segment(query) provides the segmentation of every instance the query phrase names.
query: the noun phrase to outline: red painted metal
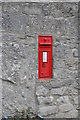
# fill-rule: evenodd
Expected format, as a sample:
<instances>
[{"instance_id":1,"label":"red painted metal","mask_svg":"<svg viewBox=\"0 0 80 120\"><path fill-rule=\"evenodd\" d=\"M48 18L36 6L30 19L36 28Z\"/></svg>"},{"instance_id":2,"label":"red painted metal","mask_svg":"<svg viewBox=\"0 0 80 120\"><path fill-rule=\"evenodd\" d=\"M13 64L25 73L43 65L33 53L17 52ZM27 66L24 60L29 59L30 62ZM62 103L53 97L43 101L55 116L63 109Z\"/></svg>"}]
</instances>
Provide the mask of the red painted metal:
<instances>
[{"instance_id":1,"label":"red painted metal","mask_svg":"<svg viewBox=\"0 0 80 120\"><path fill-rule=\"evenodd\" d=\"M52 78L52 52L53 40L52 36L38 36L38 78L44 80L44 79L48 79Z\"/></svg>"}]
</instances>

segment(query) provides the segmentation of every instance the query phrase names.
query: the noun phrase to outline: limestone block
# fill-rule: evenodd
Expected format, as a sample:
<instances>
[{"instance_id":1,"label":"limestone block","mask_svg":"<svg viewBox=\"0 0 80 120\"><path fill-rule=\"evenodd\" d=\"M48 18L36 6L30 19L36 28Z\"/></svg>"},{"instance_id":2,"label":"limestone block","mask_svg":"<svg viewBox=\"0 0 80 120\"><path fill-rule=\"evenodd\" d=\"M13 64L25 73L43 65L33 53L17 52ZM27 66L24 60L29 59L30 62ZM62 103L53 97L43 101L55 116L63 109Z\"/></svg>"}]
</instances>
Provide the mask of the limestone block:
<instances>
[{"instance_id":1,"label":"limestone block","mask_svg":"<svg viewBox=\"0 0 80 120\"><path fill-rule=\"evenodd\" d=\"M78 116L78 111L77 110L73 110L65 113L61 113L61 112L57 114L56 113L56 118L77 118Z\"/></svg>"},{"instance_id":2,"label":"limestone block","mask_svg":"<svg viewBox=\"0 0 80 120\"><path fill-rule=\"evenodd\" d=\"M72 110L72 111L65 113L64 117L65 115L65 118L77 118L78 116L78 111L76 110Z\"/></svg>"},{"instance_id":3,"label":"limestone block","mask_svg":"<svg viewBox=\"0 0 80 120\"><path fill-rule=\"evenodd\" d=\"M58 88L66 85L67 86L72 84L74 82L71 80L68 80L60 82L55 82L51 81L51 84L52 88Z\"/></svg>"},{"instance_id":4,"label":"limestone block","mask_svg":"<svg viewBox=\"0 0 80 120\"><path fill-rule=\"evenodd\" d=\"M45 97L41 96L37 98L39 99L38 100L39 104L49 104L53 102L54 101L54 97L52 96Z\"/></svg>"},{"instance_id":5,"label":"limestone block","mask_svg":"<svg viewBox=\"0 0 80 120\"><path fill-rule=\"evenodd\" d=\"M63 103L68 104L70 103L69 97L67 96L61 96L63 97L59 97L57 100L58 103L61 104Z\"/></svg>"},{"instance_id":6,"label":"limestone block","mask_svg":"<svg viewBox=\"0 0 80 120\"><path fill-rule=\"evenodd\" d=\"M56 113L57 111L57 110L56 106L42 106L44 107L40 107L39 110L39 114L43 116L44 116Z\"/></svg>"},{"instance_id":7,"label":"limestone block","mask_svg":"<svg viewBox=\"0 0 80 120\"><path fill-rule=\"evenodd\" d=\"M42 86L37 87L36 90L36 95L38 96L42 95L46 95L49 91L49 90L45 88L45 87L41 85Z\"/></svg>"},{"instance_id":8,"label":"limestone block","mask_svg":"<svg viewBox=\"0 0 80 120\"><path fill-rule=\"evenodd\" d=\"M69 103L65 104L63 104L59 106L60 113L61 112L66 112L74 109L73 105L71 103L67 104Z\"/></svg>"},{"instance_id":9,"label":"limestone block","mask_svg":"<svg viewBox=\"0 0 80 120\"><path fill-rule=\"evenodd\" d=\"M78 94L78 90L74 88L71 86L71 88L70 86L68 90L70 95L74 95L77 96Z\"/></svg>"},{"instance_id":10,"label":"limestone block","mask_svg":"<svg viewBox=\"0 0 80 120\"><path fill-rule=\"evenodd\" d=\"M63 88L59 88L53 89L51 90L51 94L58 95L64 95L65 91L66 93L67 88L65 87L61 87Z\"/></svg>"}]
</instances>

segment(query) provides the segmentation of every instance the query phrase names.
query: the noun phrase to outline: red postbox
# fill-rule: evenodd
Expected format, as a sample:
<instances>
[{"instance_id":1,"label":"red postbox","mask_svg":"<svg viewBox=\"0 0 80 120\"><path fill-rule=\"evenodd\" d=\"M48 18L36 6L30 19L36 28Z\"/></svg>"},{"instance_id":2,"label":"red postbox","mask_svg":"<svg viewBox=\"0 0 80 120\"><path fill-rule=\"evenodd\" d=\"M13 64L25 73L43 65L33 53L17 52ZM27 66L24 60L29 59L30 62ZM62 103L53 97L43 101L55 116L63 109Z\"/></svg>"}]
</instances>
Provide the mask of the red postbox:
<instances>
[{"instance_id":1,"label":"red postbox","mask_svg":"<svg viewBox=\"0 0 80 120\"><path fill-rule=\"evenodd\" d=\"M52 43L53 45L53 40L52 36L39 36L38 39L38 78L41 79L47 79L52 78L52 45L53 47Z\"/></svg>"}]
</instances>

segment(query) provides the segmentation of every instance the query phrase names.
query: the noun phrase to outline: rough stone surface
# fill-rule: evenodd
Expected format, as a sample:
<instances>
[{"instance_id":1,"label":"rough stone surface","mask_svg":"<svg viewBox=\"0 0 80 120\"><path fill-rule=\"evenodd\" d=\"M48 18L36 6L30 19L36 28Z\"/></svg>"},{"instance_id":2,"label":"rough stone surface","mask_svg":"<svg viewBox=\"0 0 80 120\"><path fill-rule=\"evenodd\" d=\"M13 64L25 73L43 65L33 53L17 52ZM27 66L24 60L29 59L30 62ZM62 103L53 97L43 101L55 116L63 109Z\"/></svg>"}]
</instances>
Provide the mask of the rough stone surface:
<instances>
[{"instance_id":1,"label":"rough stone surface","mask_svg":"<svg viewBox=\"0 0 80 120\"><path fill-rule=\"evenodd\" d=\"M77 118L78 114L78 111L77 110L73 110L71 111L66 114L65 113L65 118Z\"/></svg>"},{"instance_id":2,"label":"rough stone surface","mask_svg":"<svg viewBox=\"0 0 80 120\"><path fill-rule=\"evenodd\" d=\"M70 100L68 96L61 96L63 97L59 97L57 100L58 103L61 104L63 103L68 104L70 103Z\"/></svg>"},{"instance_id":3,"label":"rough stone surface","mask_svg":"<svg viewBox=\"0 0 80 120\"><path fill-rule=\"evenodd\" d=\"M62 112L66 112L74 109L73 105L69 103L65 104L60 105L59 110Z\"/></svg>"},{"instance_id":4,"label":"rough stone surface","mask_svg":"<svg viewBox=\"0 0 80 120\"><path fill-rule=\"evenodd\" d=\"M78 111L76 110L72 110L72 111L64 113L58 113L56 116L56 118L77 118L78 114Z\"/></svg>"},{"instance_id":5,"label":"rough stone surface","mask_svg":"<svg viewBox=\"0 0 80 120\"><path fill-rule=\"evenodd\" d=\"M39 104L48 104L52 103L54 99L53 96L46 97L40 96L42 97L38 97L38 100Z\"/></svg>"},{"instance_id":6,"label":"rough stone surface","mask_svg":"<svg viewBox=\"0 0 80 120\"><path fill-rule=\"evenodd\" d=\"M74 97L74 101L75 105L77 105L78 108L78 96L76 97Z\"/></svg>"},{"instance_id":7,"label":"rough stone surface","mask_svg":"<svg viewBox=\"0 0 80 120\"><path fill-rule=\"evenodd\" d=\"M79 0L23 0L23 2L44 2L42 3L47 2L79 2ZM22 0L13 0L15 1L11 0L0 0L2 2L22 2Z\"/></svg>"},{"instance_id":8,"label":"rough stone surface","mask_svg":"<svg viewBox=\"0 0 80 120\"><path fill-rule=\"evenodd\" d=\"M72 85L70 84L74 81L70 80L66 80L66 81L59 82L61 81L57 82L53 82L52 80L51 84L52 88L58 88L63 86L67 86Z\"/></svg>"},{"instance_id":9,"label":"rough stone surface","mask_svg":"<svg viewBox=\"0 0 80 120\"><path fill-rule=\"evenodd\" d=\"M57 112L56 106L47 106L43 107L40 107L39 110L39 114L43 116L49 115L53 113L53 114Z\"/></svg>"},{"instance_id":10,"label":"rough stone surface","mask_svg":"<svg viewBox=\"0 0 80 120\"><path fill-rule=\"evenodd\" d=\"M64 95L65 91L66 93L67 88L66 87L62 87L62 88L53 89L51 90L51 94L58 95Z\"/></svg>"},{"instance_id":11,"label":"rough stone surface","mask_svg":"<svg viewBox=\"0 0 80 120\"><path fill-rule=\"evenodd\" d=\"M43 95L45 95L49 92L48 91L45 87L41 86L39 86L38 88L37 86L36 93L37 96Z\"/></svg>"},{"instance_id":12,"label":"rough stone surface","mask_svg":"<svg viewBox=\"0 0 80 120\"><path fill-rule=\"evenodd\" d=\"M62 118L67 117L75 118L75 115L77 118L77 114L78 98L77 100L78 93L78 89L75 87L78 86L77 80L78 74L78 3L62 2L61 3L57 2L50 2L52 3L42 1L42 3L17 2L17 3L13 2L7 3L3 2L2 5L2 42L0 45L0 49L2 48L2 74L1 78L3 86L2 87L2 104L3 108L2 112L3 116L6 116L13 113L16 108L20 110L25 109L23 108L28 109L26 108L31 107L37 112L38 110L40 114L48 118L52 116L55 118L55 117L59 117L59 119L61 115ZM38 66L37 41L38 35L52 35L53 37L53 76L52 80L44 80L42 81L38 80Z\"/></svg>"}]
</instances>

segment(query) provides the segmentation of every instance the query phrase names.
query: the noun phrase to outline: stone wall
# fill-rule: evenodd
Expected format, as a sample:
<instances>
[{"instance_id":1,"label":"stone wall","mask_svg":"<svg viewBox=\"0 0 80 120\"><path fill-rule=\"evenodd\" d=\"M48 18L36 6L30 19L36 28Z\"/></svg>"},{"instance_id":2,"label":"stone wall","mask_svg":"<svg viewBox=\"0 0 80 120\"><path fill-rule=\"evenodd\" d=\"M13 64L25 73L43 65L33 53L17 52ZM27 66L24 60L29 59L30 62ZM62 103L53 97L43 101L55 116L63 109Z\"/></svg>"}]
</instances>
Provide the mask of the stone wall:
<instances>
[{"instance_id":1,"label":"stone wall","mask_svg":"<svg viewBox=\"0 0 80 120\"><path fill-rule=\"evenodd\" d=\"M0 0L2 2L79 2L79 0L22 0L24 1L20 0Z\"/></svg>"},{"instance_id":2,"label":"stone wall","mask_svg":"<svg viewBox=\"0 0 80 120\"><path fill-rule=\"evenodd\" d=\"M78 3L28 3L23 2L19 3L2 3L2 25L3 29L2 40L3 45L2 46L2 61L3 65L2 70L3 75L2 79L3 87L2 91L3 97L2 95L3 109L3 116L5 116L13 113L15 109L20 109L18 110L27 109L27 107L31 107L40 115L47 118L61 118L59 117L66 118L74 118L78 117L78 109L77 111L78 103L78 92L77 88L78 84L77 82L78 74L78 41L77 43L78 37ZM53 76L52 80L44 81L39 81L37 78L38 64L37 55L38 57L37 48L37 43L38 35L52 35L53 37L54 44L53 45Z\"/></svg>"},{"instance_id":3,"label":"stone wall","mask_svg":"<svg viewBox=\"0 0 80 120\"><path fill-rule=\"evenodd\" d=\"M0 78L2 77L2 24L0 24ZM2 117L2 80L0 79L0 120ZM2 5L0 3L0 23L2 23Z\"/></svg>"}]
</instances>

